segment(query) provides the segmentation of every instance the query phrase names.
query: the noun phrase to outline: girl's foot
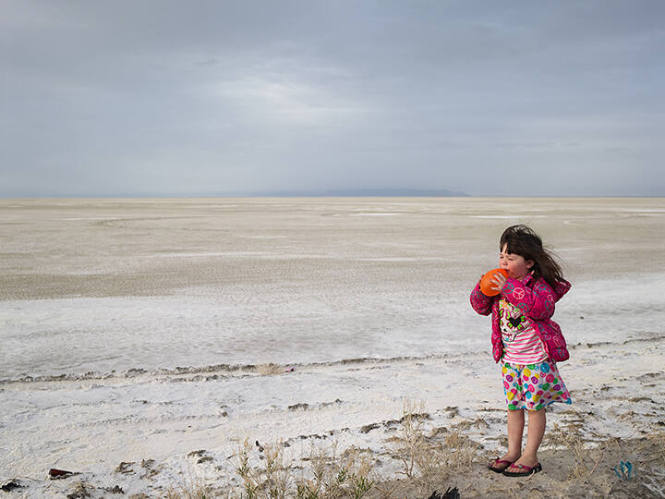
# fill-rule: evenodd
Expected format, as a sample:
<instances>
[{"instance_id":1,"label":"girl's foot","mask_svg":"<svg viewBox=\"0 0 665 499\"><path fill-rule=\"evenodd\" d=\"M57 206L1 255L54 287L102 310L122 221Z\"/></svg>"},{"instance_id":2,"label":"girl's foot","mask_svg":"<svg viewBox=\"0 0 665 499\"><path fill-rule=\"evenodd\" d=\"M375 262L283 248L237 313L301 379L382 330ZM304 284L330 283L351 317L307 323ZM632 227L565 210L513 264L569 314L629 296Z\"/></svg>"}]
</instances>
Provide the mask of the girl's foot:
<instances>
[{"instance_id":1,"label":"girl's foot","mask_svg":"<svg viewBox=\"0 0 665 499\"><path fill-rule=\"evenodd\" d=\"M508 453L503 456L499 458L497 458L488 465L489 469L497 473L501 473L514 463L519 457L519 456L516 457Z\"/></svg>"},{"instance_id":2,"label":"girl's foot","mask_svg":"<svg viewBox=\"0 0 665 499\"><path fill-rule=\"evenodd\" d=\"M521 467L526 467L526 469L534 468L538 465L538 461L537 457L534 457L522 455L520 458L515 461L504 468L504 470L508 472L515 473L523 472L525 469Z\"/></svg>"},{"instance_id":3,"label":"girl's foot","mask_svg":"<svg viewBox=\"0 0 665 499\"><path fill-rule=\"evenodd\" d=\"M537 463L534 467L518 464L513 464L504 470L503 475L510 477L524 477L529 476L542 471L542 467L540 463Z\"/></svg>"}]
</instances>

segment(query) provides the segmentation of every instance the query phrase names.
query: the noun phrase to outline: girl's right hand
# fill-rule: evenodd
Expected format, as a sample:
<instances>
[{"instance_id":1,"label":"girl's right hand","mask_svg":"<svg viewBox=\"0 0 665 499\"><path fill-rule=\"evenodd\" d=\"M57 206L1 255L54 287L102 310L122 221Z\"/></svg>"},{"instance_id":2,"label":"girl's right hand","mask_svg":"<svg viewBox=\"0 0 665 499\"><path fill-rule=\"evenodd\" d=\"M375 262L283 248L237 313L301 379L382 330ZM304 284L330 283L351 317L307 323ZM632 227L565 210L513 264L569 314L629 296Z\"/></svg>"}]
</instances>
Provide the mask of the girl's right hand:
<instances>
[{"instance_id":1,"label":"girl's right hand","mask_svg":"<svg viewBox=\"0 0 665 499\"><path fill-rule=\"evenodd\" d=\"M506 282L506 278L504 275L499 272L497 272L492 278L490 281L493 285L494 283L493 289L497 290L500 293L504 287Z\"/></svg>"}]
</instances>

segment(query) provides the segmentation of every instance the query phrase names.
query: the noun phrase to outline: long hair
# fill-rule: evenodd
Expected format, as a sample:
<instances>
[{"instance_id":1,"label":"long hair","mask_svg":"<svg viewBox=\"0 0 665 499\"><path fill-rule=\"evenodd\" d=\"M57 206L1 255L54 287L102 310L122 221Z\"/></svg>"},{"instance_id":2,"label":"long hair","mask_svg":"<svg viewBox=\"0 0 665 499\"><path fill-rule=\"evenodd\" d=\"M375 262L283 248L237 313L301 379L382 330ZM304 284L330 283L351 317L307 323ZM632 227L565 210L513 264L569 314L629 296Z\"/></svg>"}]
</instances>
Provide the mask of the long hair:
<instances>
[{"instance_id":1,"label":"long hair","mask_svg":"<svg viewBox=\"0 0 665 499\"><path fill-rule=\"evenodd\" d=\"M505 229L500 239L500 251L506 245L506 252L522 256L526 260L531 260L535 263L532 268L534 278L542 278L554 289L557 283L564 280L561 268L549 251L543 247L541 238L529 227L525 225L514 225Z\"/></svg>"}]
</instances>

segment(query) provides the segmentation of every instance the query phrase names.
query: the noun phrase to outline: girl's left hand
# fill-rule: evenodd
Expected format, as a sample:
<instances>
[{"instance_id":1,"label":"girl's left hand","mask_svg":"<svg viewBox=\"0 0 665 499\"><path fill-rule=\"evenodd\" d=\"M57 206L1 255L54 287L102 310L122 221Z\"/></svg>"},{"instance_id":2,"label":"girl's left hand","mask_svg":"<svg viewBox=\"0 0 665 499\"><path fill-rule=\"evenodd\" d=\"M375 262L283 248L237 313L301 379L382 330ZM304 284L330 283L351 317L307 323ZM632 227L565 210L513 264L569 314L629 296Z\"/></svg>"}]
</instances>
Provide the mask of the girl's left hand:
<instances>
[{"instance_id":1,"label":"girl's left hand","mask_svg":"<svg viewBox=\"0 0 665 499\"><path fill-rule=\"evenodd\" d=\"M506 277L501 273L497 272L492 278L490 282L494 284L493 288L498 291L501 292L505 285L506 281Z\"/></svg>"}]
</instances>

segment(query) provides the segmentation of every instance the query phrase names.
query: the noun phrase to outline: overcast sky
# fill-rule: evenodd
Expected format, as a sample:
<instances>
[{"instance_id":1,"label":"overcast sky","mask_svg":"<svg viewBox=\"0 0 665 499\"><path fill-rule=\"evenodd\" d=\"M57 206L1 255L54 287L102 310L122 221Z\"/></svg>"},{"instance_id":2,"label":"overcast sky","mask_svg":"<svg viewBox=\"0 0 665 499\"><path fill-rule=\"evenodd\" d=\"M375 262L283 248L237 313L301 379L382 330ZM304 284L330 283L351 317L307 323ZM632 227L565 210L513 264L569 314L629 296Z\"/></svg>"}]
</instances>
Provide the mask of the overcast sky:
<instances>
[{"instance_id":1,"label":"overcast sky","mask_svg":"<svg viewBox=\"0 0 665 499\"><path fill-rule=\"evenodd\" d=\"M665 2L661 1L362 1L180 1L0 0L1 77L0 196L206 195L277 191L309 191L359 189L446 189L476 195L665 195Z\"/></svg>"}]
</instances>

